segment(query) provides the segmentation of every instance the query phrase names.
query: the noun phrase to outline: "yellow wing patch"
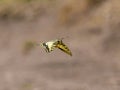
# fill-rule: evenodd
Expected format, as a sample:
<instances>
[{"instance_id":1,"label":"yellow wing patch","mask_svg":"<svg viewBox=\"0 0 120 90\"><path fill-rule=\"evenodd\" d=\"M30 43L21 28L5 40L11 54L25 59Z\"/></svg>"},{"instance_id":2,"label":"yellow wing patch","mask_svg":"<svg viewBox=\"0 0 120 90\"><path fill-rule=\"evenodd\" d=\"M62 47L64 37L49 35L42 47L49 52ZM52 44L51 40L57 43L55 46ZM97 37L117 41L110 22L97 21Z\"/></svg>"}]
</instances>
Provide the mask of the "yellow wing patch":
<instances>
[{"instance_id":1,"label":"yellow wing patch","mask_svg":"<svg viewBox=\"0 0 120 90\"><path fill-rule=\"evenodd\" d=\"M70 55L71 56L72 56L72 52L70 50L62 41L63 40L58 40L58 43L56 44L56 48L58 48L64 52Z\"/></svg>"}]
</instances>

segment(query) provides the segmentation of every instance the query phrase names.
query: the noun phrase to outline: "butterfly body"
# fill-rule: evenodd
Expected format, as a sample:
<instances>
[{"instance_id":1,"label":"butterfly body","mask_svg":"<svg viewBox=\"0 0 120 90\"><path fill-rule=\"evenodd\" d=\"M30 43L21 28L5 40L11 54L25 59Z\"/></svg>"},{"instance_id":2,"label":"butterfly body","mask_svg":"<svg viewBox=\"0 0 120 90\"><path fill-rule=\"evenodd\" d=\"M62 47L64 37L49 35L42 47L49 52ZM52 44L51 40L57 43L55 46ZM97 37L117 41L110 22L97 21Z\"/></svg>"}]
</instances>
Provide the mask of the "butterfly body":
<instances>
[{"instance_id":1,"label":"butterfly body","mask_svg":"<svg viewBox=\"0 0 120 90\"><path fill-rule=\"evenodd\" d=\"M50 52L54 50L56 48L57 48L70 55L71 57L72 55L72 54L68 47L63 43L62 39L58 40L60 39L56 39L56 40L45 42L40 45L43 47L44 47L45 51L49 53Z\"/></svg>"}]
</instances>

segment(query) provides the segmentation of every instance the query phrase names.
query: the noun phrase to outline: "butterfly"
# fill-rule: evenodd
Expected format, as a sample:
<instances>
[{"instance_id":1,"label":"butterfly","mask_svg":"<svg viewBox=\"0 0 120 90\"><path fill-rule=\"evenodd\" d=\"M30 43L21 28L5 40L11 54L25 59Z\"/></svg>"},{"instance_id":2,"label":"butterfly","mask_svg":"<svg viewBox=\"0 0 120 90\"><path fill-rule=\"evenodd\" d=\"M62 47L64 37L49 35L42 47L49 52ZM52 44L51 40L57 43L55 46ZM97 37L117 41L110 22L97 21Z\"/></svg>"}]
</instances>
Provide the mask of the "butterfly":
<instances>
[{"instance_id":1,"label":"butterfly","mask_svg":"<svg viewBox=\"0 0 120 90\"><path fill-rule=\"evenodd\" d=\"M60 49L61 50L67 54L71 56L72 56L72 53L68 47L63 43L62 39L55 39L57 40L47 41L49 42L44 42L40 44L45 50L46 52L50 53L52 51L56 48Z\"/></svg>"}]
</instances>

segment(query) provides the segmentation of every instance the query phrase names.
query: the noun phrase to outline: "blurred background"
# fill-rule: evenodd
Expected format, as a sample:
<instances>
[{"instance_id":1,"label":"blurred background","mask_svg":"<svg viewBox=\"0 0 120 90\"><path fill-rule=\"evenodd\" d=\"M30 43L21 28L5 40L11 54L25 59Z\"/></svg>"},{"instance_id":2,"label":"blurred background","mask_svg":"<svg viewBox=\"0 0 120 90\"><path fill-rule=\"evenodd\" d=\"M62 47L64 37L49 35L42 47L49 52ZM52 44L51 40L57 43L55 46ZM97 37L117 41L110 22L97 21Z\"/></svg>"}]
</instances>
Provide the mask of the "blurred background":
<instances>
[{"instance_id":1,"label":"blurred background","mask_svg":"<svg viewBox=\"0 0 120 90\"><path fill-rule=\"evenodd\" d=\"M0 0L0 90L120 90L120 4L120 0ZM44 49L40 47L34 45L34 43L38 42L45 42L51 40L57 39L58 38L64 38L63 42L69 47L73 54L72 57L66 54L61 51L56 49L56 50L50 53L46 53Z\"/></svg>"}]
</instances>

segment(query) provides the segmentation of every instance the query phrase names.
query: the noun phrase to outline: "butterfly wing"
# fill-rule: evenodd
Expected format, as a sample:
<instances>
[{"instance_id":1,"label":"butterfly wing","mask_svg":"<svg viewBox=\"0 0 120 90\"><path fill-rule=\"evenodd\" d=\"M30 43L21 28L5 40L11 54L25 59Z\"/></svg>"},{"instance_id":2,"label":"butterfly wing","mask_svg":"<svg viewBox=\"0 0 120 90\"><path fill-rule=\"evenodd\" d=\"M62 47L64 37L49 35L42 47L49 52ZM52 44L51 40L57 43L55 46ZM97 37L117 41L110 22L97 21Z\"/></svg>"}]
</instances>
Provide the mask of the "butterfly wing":
<instances>
[{"instance_id":1,"label":"butterfly wing","mask_svg":"<svg viewBox=\"0 0 120 90\"><path fill-rule=\"evenodd\" d=\"M45 48L46 52L50 52L54 50L54 48L57 48L70 55L71 57L72 55L72 54L70 50L62 41L62 39L58 40L59 39L52 41L51 41L44 43L43 42L41 46Z\"/></svg>"},{"instance_id":2,"label":"butterfly wing","mask_svg":"<svg viewBox=\"0 0 120 90\"><path fill-rule=\"evenodd\" d=\"M48 41L50 42L42 43L43 48L44 47L46 52L50 52L54 50L55 46L54 45L54 41Z\"/></svg>"},{"instance_id":3,"label":"butterfly wing","mask_svg":"<svg viewBox=\"0 0 120 90\"><path fill-rule=\"evenodd\" d=\"M70 50L62 41L61 39L59 42L59 39L56 45L56 48L58 48L64 52L70 55L71 56L72 56L72 52Z\"/></svg>"}]
</instances>

